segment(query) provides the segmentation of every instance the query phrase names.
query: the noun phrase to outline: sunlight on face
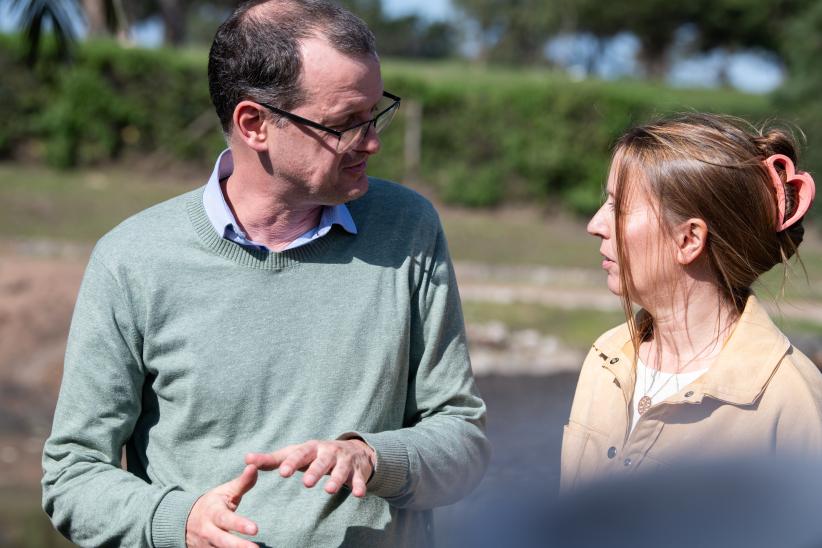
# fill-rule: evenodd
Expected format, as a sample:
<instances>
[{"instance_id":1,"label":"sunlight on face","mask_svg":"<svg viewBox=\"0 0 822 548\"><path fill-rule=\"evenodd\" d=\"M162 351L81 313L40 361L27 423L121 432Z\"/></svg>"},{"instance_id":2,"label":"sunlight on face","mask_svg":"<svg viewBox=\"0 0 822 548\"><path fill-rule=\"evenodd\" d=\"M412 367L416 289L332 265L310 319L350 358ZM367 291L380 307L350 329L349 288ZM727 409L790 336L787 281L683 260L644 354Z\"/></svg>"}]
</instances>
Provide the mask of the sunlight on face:
<instances>
[{"instance_id":1,"label":"sunlight on face","mask_svg":"<svg viewBox=\"0 0 822 548\"><path fill-rule=\"evenodd\" d=\"M618 157L611 166L606 190L607 199L590 221L587 227L588 233L601 239L600 252L603 257L602 267L607 273L607 286L612 293L622 296L624 292L620 274L621 268L628 268L633 287L631 298L643 307L669 293L673 276L677 270L672 239L666 233L660 220L656 205L639 177L629 172L628 181L618 181L620 164ZM619 190L616 185L627 183L621 206L621 236L616 233L616 209ZM618 242L622 247L624 259L630 264L620 264L617 249Z\"/></svg>"}]
</instances>

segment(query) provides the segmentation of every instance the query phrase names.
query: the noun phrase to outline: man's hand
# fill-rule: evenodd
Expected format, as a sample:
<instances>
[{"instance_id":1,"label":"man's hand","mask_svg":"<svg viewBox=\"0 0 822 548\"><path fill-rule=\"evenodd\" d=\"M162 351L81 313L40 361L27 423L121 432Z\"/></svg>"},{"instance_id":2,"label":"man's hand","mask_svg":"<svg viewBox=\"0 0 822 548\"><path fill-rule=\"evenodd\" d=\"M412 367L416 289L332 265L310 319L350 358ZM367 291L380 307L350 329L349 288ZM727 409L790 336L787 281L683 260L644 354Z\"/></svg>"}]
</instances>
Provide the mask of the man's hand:
<instances>
[{"instance_id":1,"label":"man's hand","mask_svg":"<svg viewBox=\"0 0 822 548\"><path fill-rule=\"evenodd\" d=\"M210 547L229 548L257 548L257 544L230 534L229 530L248 535L255 535L258 529L255 523L234 513L244 495L255 485L257 478L257 468L249 464L238 477L207 492L199 498L192 508L186 523L186 544L188 548Z\"/></svg>"},{"instance_id":2,"label":"man's hand","mask_svg":"<svg viewBox=\"0 0 822 548\"><path fill-rule=\"evenodd\" d=\"M348 485L355 497L364 497L366 493L366 484L372 473L376 456L372 448L361 439L348 440L322 441L313 440L304 443L285 447L269 454L251 453L246 455L245 462L254 465L261 470L279 469L281 477L291 477L297 469L304 471L303 484L310 488L317 484L320 478L325 475L330 475L330 479L325 482L324 489L329 494L337 493L343 485Z\"/></svg>"}]
</instances>

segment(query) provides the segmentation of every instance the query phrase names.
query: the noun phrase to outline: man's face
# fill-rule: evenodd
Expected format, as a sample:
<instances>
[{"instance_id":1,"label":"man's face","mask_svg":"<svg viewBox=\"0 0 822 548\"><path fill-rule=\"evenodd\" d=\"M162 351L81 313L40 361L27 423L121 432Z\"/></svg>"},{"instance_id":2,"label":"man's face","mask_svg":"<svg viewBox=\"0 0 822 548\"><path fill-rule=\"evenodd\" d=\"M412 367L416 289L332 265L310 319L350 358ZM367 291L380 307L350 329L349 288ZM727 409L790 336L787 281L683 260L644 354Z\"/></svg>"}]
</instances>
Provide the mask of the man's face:
<instances>
[{"instance_id":1,"label":"man's face","mask_svg":"<svg viewBox=\"0 0 822 548\"><path fill-rule=\"evenodd\" d=\"M362 196L368 189L366 166L368 158L379 150L380 143L373 126L364 138L350 149L341 153L337 152L338 137L326 132L286 120L281 127L272 127L269 143L269 154L275 178L288 184L289 198L305 205L336 205ZM306 100L290 112L334 129L343 130L374 117L373 108L382 100L383 86L378 58L371 56L350 57L337 51L322 39L312 38L302 42L303 68L301 83Z\"/></svg>"}]
</instances>

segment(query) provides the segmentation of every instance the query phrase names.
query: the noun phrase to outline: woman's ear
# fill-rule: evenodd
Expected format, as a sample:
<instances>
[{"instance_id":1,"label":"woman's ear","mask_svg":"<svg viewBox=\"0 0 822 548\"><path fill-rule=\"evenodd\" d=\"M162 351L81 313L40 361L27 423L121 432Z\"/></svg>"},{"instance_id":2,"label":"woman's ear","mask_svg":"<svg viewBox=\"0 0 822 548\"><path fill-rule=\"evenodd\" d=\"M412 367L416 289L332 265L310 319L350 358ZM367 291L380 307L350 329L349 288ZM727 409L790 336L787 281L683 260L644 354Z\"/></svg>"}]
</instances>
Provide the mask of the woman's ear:
<instances>
[{"instance_id":1,"label":"woman's ear","mask_svg":"<svg viewBox=\"0 0 822 548\"><path fill-rule=\"evenodd\" d=\"M682 265L687 265L692 263L701 256L704 249L707 243L708 233L707 225L704 220L697 218L691 218L677 226L675 233L675 237L677 249L676 254L678 262Z\"/></svg>"}]
</instances>

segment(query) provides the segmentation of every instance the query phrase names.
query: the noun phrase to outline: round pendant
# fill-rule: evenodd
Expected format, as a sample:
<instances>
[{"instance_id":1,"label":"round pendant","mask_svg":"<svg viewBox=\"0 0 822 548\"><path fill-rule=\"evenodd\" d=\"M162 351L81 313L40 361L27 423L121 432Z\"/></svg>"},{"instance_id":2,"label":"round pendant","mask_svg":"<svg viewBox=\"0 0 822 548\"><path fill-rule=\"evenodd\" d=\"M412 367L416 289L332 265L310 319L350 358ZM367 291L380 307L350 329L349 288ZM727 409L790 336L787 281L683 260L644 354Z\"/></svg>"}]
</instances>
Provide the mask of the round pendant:
<instances>
[{"instance_id":1,"label":"round pendant","mask_svg":"<svg viewBox=\"0 0 822 548\"><path fill-rule=\"evenodd\" d=\"M645 395L639 400L638 405L638 413L641 415L645 413L652 405L652 401L649 396Z\"/></svg>"}]
</instances>

